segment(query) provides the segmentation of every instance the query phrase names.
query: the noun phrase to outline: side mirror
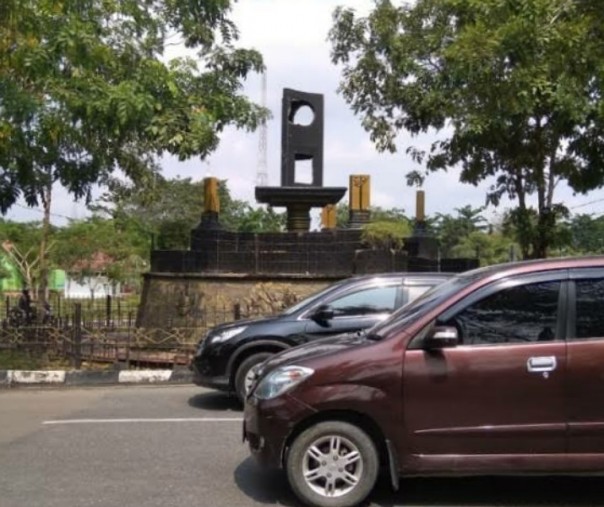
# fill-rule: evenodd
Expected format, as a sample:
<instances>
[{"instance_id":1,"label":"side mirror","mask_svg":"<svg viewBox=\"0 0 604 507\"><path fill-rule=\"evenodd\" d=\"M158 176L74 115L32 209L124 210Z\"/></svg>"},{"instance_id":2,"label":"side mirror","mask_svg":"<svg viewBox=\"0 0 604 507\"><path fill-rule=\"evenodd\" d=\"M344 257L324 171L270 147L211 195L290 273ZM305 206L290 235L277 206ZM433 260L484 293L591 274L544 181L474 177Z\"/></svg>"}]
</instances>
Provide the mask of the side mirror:
<instances>
[{"instance_id":1,"label":"side mirror","mask_svg":"<svg viewBox=\"0 0 604 507\"><path fill-rule=\"evenodd\" d=\"M457 329L451 326L436 326L424 340L424 348L430 350L448 348L456 347L459 343L459 337Z\"/></svg>"},{"instance_id":2,"label":"side mirror","mask_svg":"<svg viewBox=\"0 0 604 507\"><path fill-rule=\"evenodd\" d=\"M334 318L334 312L332 308L328 305L320 305L310 316L314 321L319 322L325 322L330 320Z\"/></svg>"}]
</instances>

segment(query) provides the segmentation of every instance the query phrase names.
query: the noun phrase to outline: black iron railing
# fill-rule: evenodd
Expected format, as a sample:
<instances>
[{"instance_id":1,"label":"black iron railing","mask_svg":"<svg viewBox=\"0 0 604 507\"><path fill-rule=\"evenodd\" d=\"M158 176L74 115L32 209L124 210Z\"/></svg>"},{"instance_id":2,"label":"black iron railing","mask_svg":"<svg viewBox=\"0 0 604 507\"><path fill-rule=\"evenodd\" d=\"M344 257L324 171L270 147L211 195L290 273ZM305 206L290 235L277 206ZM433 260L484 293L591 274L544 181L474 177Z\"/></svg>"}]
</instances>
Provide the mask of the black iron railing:
<instances>
[{"instance_id":1,"label":"black iron railing","mask_svg":"<svg viewBox=\"0 0 604 507\"><path fill-rule=\"evenodd\" d=\"M78 302L72 304L68 310L64 305L61 313L47 322L34 321L14 322L7 318L3 320L0 329L0 369L34 369L45 367L97 368L114 364L121 368L158 367L162 368L188 364L199 341L205 337L209 328L219 323L259 316L258 309L237 303L231 306L207 309L204 314L212 317L200 320L187 327L142 328L135 325L136 308L106 309L104 313L89 305Z\"/></svg>"}]
</instances>

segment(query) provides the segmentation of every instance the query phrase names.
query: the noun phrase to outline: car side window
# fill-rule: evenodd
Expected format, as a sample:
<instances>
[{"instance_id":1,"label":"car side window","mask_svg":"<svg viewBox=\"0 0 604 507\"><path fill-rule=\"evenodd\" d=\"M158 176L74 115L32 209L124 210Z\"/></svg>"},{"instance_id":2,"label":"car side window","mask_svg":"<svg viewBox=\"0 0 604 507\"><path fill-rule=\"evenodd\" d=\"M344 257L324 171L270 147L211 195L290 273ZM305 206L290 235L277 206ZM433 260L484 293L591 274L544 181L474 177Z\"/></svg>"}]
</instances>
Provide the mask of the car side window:
<instances>
[{"instance_id":1,"label":"car side window","mask_svg":"<svg viewBox=\"0 0 604 507\"><path fill-rule=\"evenodd\" d=\"M330 308L333 309L335 317L362 315L366 314L389 313L394 312L398 286L392 286L374 287L347 294L339 298L332 300L329 304Z\"/></svg>"},{"instance_id":2,"label":"car side window","mask_svg":"<svg viewBox=\"0 0 604 507\"><path fill-rule=\"evenodd\" d=\"M465 345L480 345L517 344L556 340L558 301L561 283L557 281L521 285L503 289L480 300L456 314L456 315L445 324L457 327L460 337L460 342Z\"/></svg>"},{"instance_id":3,"label":"car side window","mask_svg":"<svg viewBox=\"0 0 604 507\"><path fill-rule=\"evenodd\" d=\"M407 298L406 302L410 302L416 299L423 294L433 287L433 285L410 285L406 287L407 293Z\"/></svg>"},{"instance_id":4,"label":"car side window","mask_svg":"<svg viewBox=\"0 0 604 507\"><path fill-rule=\"evenodd\" d=\"M576 281L576 329L575 336L577 339L598 338L604 338L604 279L582 279Z\"/></svg>"}]
</instances>

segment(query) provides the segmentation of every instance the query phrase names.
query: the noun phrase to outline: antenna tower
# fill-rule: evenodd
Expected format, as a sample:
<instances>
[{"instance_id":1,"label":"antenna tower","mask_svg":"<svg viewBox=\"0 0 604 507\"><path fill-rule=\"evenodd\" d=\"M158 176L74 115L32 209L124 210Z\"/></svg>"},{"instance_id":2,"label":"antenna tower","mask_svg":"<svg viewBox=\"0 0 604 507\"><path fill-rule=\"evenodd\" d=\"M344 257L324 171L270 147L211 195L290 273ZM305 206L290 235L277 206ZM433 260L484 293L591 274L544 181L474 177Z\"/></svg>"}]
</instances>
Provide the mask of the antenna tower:
<instances>
[{"instance_id":1,"label":"antenna tower","mask_svg":"<svg viewBox=\"0 0 604 507\"><path fill-rule=\"evenodd\" d=\"M258 155L256 179L256 185L261 187L268 186L267 148L267 126L266 121L263 121L259 128L259 136ZM266 70L262 73L261 80L261 106L266 109L267 95L267 76Z\"/></svg>"}]
</instances>

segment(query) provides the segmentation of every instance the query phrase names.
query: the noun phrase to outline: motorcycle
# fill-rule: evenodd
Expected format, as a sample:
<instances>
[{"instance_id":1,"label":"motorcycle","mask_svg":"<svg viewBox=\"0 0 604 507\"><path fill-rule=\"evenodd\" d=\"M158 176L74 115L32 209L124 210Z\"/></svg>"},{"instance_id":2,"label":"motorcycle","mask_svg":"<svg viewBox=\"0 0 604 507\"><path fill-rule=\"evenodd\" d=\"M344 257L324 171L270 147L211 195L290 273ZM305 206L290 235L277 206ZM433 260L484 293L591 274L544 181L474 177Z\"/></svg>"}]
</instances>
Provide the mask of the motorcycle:
<instances>
[{"instance_id":1,"label":"motorcycle","mask_svg":"<svg viewBox=\"0 0 604 507\"><path fill-rule=\"evenodd\" d=\"M38 323L38 311L36 305L31 305L28 312L18 306L14 306L9 310L6 322L9 327L21 327L34 325ZM43 307L43 314L40 323L43 325L51 325L54 320L52 314L52 309L49 303L47 301Z\"/></svg>"}]
</instances>

